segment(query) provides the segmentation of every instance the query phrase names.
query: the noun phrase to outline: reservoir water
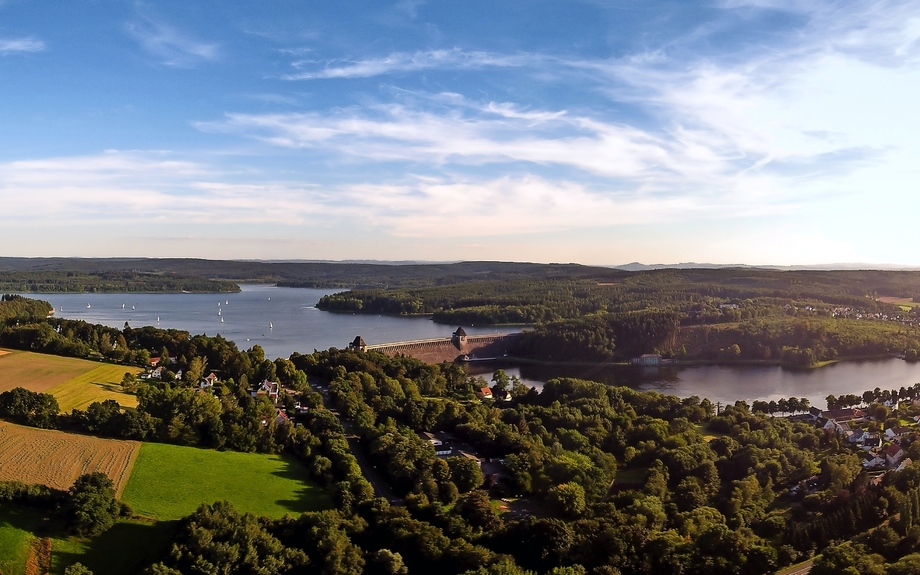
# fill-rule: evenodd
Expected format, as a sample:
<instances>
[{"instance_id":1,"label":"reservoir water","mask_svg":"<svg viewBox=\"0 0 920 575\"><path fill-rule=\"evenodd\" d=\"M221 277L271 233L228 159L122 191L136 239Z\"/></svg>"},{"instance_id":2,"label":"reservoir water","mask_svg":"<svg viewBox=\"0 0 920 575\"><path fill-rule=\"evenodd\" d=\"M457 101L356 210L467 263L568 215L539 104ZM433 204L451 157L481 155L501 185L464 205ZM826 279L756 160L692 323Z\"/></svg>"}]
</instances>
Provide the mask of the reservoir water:
<instances>
[{"instance_id":1,"label":"reservoir water","mask_svg":"<svg viewBox=\"0 0 920 575\"><path fill-rule=\"evenodd\" d=\"M343 348L359 334L369 344L448 337L456 327L435 323L429 319L325 312L313 307L321 296L338 290L284 288L262 285L243 285L241 294L25 294L51 302L57 316L122 328L127 320L133 328L148 325L186 330L193 334L221 335L233 341L243 350L259 343L268 357L287 357L295 351L306 353L331 347ZM807 397L813 406L824 408L826 395L859 394L870 388L897 389L920 382L920 363L908 363L898 358L870 361L847 361L812 370L794 370L773 366L675 366L648 368L603 365L589 366L483 364L469 364L469 372L489 379L493 370L501 367L527 384L540 388L545 381L554 377L575 377L687 397L695 395L725 404L740 400L776 400L782 397ZM520 328L465 327L469 334L482 334L516 331Z\"/></svg>"},{"instance_id":2,"label":"reservoir water","mask_svg":"<svg viewBox=\"0 0 920 575\"><path fill-rule=\"evenodd\" d=\"M192 334L220 335L235 342L240 349L247 349L258 343L264 350L267 358L288 357L294 352L307 353L332 347L344 348L359 335L369 344L432 338L449 337L457 326L438 324L425 317L400 317L326 312L314 308L321 296L341 291L297 288L286 288L264 285L241 285L242 292L229 294L134 293L120 294L23 294L50 302L55 307L55 316L101 324L121 329L127 321L134 328L150 325L188 331ZM484 334L519 331L520 328L464 327L469 334Z\"/></svg>"},{"instance_id":3,"label":"reservoir water","mask_svg":"<svg viewBox=\"0 0 920 575\"><path fill-rule=\"evenodd\" d=\"M912 363L896 358L861 361L845 361L814 369L790 369L777 366L717 366L711 365L691 366L640 367L616 365L577 366L569 365L475 365L470 371L489 379L493 370L500 366L510 375L516 375L528 386L542 387L543 382L555 377L573 377L597 381L611 385L619 385L684 397L696 396L726 405L740 399L749 403L755 400L777 400L784 397L806 397L814 407L825 408L827 395L861 394L865 391L877 388L895 390L920 382L920 362Z\"/></svg>"}]
</instances>

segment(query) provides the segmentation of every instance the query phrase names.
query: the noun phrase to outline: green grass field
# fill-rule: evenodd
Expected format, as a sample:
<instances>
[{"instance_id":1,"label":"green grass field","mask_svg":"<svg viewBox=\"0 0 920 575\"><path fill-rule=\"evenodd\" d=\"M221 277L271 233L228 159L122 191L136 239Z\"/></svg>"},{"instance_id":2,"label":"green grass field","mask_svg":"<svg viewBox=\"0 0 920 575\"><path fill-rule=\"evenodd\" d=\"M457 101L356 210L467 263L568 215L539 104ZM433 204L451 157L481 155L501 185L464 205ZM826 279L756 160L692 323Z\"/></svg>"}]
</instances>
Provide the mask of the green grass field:
<instances>
[{"instance_id":1,"label":"green grass field","mask_svg":"<svg viewBox=\"0 0 920 575\"><path fill-rule=\"evenodd\" d=\"M137 573L144 567L160 559L170 549L171 539L177 526L175 522L119 521L108 531L93 539L85 539L61 535L52 539L52 575L62 575L67 567L79 562L97 574L118 575L131 575Z\"/></svg>"},{"instance_id":2,"label":"green grass field","mask_svg":"<svg viewBox=\"0 0 920 575\"><path fill-rule=\"evenodd\" d=\"M120 383L125 373L130 372L136 374L142 371L136 367L108 364L95 364L91 370L58 385L48 390L58 401L62 412L69 412L73 409L84 409L93 402L100 402L111 398L124 407L137 407L137 397L133 394L127 393L122 390Z\"/></svg>"},{"instance_id":3,"label":"green grass field","mask_svg":"<svg viewBox=\"0 0 920 575\"><path fill-rule=\"evenodd\" d=\"M122 498L138 514L162 520L178 519L195 511L201 504L224 500L230 501L239 511L277 518L289 513L295 515L303 512L331 508L331 502L326 492L310 479L305 466L285 456L216 451L154 443L143 443Z\"/></svg>"},{"instance_id":4,"label":"green grass field","mask_svg":"<svg viewBox=\"0 0 920 575\"><path fill-rule=\"evenodd\" d=\"M39 512L28 509L11 506L0 507L0 572L4 575L23 575L30 548L30 543L33 537L32 532L38 528L42 518Z\"/></svg>"}]
</instances>

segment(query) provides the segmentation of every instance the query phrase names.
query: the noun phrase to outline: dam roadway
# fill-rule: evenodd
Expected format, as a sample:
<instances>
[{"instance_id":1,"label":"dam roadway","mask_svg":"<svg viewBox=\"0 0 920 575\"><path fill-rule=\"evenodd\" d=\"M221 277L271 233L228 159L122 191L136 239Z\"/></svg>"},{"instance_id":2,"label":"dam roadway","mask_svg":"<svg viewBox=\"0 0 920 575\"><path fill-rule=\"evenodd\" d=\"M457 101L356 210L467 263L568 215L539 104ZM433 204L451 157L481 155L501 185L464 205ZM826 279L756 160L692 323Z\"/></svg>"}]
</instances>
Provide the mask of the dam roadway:
<instances>
[{"instance_id":1,"label":"dam roadway","mask_svg":"<svg viewBox=\"0 0 920 575\"><path fill-rule=\"evenodd\" d=\"M430 363L473 361L491 358L500 358L509 353L517 343L520 333L477 335L467 335L461 327L448 338L444 338L404 341L370 345L365 344L359 335L348 347L367 351L377 351L389 356L404 355Z\"/></svg>"}]
</instances>

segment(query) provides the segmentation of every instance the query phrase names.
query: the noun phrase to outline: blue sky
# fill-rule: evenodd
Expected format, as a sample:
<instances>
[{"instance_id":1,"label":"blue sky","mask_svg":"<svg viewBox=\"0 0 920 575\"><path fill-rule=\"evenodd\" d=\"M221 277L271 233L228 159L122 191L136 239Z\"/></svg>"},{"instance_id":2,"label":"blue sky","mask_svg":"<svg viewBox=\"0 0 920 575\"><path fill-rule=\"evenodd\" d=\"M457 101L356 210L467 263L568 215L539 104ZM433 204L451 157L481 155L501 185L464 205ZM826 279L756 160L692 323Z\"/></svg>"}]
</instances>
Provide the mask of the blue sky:
<instances>
[{"instance_id":1,"label":"blue sky","mask_svg":"<svg viewBox=\"0 0 920 575\"><path fill-rule=\"evenodd\" d=\"M598 264L683 262L802 264L840 262L920 264L916 218L920 213L920 2L706 1L314 2L289 0L164 2L0 0L0 253L18 256L187 256L212 258L441 260L490 259Z\"/></svg>"}]
</instances>

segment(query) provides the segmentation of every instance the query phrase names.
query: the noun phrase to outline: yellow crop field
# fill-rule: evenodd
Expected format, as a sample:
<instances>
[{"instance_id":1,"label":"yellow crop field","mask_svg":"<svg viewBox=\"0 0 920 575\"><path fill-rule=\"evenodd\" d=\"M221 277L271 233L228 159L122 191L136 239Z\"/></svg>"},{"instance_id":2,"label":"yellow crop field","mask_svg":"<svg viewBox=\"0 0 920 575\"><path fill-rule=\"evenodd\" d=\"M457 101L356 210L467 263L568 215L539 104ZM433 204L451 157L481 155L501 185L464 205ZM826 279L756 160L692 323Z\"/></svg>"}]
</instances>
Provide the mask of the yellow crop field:
<instances>
[{"instance_id":1,"label":"yellow crop field","mask_svg":"<svg viewBox=\"0 0 920 575\"><path fill-rule=\"evenodd\" d=\"M17 387L22 387L32 391L51 393L57 398L62 412L68 412L74 408L84 409L92 402L113 399L124 407L134 407L138 404L135 396L122 390L120 383L126 371L137 374L142 370L136 367L118 365L24 351L0 350L0 392L7 391Z\"/></svg>"},{"instance_id":2,"label":"yellow crop field","mask_svg":"<svg viewBox=\"0 0 920 575\"><path fill-rule=\"evenodd\" d=\"M94 364L95 368L48 390L58 400L61 412L68 412L73 409L84 409L91 403L112 399L116 401L123 407L137 407L137 397L133 394L127 393L122 390L120 383L125 373L130 372L136 375L141 371L140 368L109 364Z\"/></svg>"},{"instance_id":3,"label":"yellow crop field","mask_svg":"<svg viewBox=\"0 0 920 575\"><path fill-rule=\"evenodd\" d=\"M31 428L0 421L0 480L44 484L57 489L68 489L79 476L86 473L103 472L114 481L119 496L124 488L136 459L140 443L133 441L105 439L50 430Z\"/></svg>"},{"instance_id":4,"label":"yellow crop field","mask_svg":"<svg viewBox=\"0 0 920 575\"><path fill-rule=\"evenodd\" d=\"M38 392L45 392L55 386L81 375L98 367L98 363L86 360L20 351L9 351L0 356L0 392L10 390L16 387L21 387Z\"/></svg>"}]
</instances>

